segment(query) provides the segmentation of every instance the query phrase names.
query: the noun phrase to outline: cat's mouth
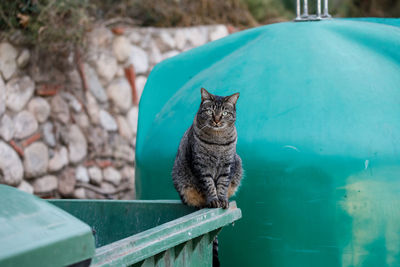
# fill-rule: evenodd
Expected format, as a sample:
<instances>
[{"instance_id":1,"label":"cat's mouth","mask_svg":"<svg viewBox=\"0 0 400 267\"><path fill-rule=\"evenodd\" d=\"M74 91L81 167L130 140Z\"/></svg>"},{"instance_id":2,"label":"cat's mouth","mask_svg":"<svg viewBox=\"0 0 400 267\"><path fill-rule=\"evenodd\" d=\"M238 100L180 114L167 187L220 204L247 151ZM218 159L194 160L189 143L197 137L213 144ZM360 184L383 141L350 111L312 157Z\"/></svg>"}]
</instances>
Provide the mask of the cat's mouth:
<instances>
[{"instance_id":1,"label":"cat's mouth","mask_svg":"<svg viewBox=\"0 0 400 267\"><path fill-rule=\"evenodd\" d=\"M225 128L225 124L222 124L218 125L211 125L211 127L212 129L217 131L221 130Z\"/></svg>"},{"instance_id":2,"label":"cat's mouth","mask_svg":"<svg viewBox=\"0 0 400 267\"><path fill-rule=\"evenodd\" d=\"M210 123L211 127L216 128L220 128L224 126L224 123L220 122L212 122Z\"/></svg>"}]
</instances>

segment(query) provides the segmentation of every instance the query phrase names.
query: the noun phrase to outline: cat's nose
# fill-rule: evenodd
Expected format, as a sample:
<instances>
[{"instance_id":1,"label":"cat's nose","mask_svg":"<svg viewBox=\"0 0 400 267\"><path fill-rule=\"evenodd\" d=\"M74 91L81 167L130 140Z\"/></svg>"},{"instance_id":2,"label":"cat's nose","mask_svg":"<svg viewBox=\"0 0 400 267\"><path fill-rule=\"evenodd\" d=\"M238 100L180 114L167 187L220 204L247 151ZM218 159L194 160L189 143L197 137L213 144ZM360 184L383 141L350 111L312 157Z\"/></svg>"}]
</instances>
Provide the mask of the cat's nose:
<instances>
[{"instance_id":1,"label":"cat's nose","mask_svg":"<svg viewBox=\"0 0 400 267\"><path fill-rule=\"evenodd\" d=\"M221 116L218 116L218 115L214 117L214 121L218 124L220 122L221 118Z\"/></svg>"}]
</instances>

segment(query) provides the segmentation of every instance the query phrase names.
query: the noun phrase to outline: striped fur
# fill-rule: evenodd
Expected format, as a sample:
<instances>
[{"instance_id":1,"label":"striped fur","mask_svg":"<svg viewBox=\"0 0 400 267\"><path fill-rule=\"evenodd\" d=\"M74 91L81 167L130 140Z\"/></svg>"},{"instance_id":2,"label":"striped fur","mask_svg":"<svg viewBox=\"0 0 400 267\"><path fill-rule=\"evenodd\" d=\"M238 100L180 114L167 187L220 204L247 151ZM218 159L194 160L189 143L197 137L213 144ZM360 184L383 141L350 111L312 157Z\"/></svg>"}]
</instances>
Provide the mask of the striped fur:
<instances>
[{"instance_id":1,"label":"striped fur","mask_svg":"<svg viewBox=\"0 0 400 267\"><path fill-rule=\"evenodd\" d=\"M216 238L213 241L213 265L211 266L216 267L220 267L220 263L218 253L218 237L214 237Z\"/></svg>"},{"instance_id":2,"label":"striped fur","mask_svg":"<svg viewBox=\"0 0 400 267\"><path fill-rule=\"evenodd\" d=\"M182 200L185 204L199 208L209 207L210 208L216 208L221 207L226 209L229 205L229 199L236 191L240 183L242 176L242 162L236 151L237 134L235 126L236 116L236 104L239 94L237 93L226 97L222 97L210 94L203 87L201 90L201 104L192 124L186 132L181 140L174 164L172 172L173 183ZM218 240L217 236L213 242L213 267L220 267L218 256Z\"/></svg>"},{"instance_id":3,"label":"striped fur","mask_svg":"<svg viewBox=\"0 0 400 267\"><path fill-rule=\"evenodd\" d=\"M200 208L208 207L213 208L221 207L228 208L229 202L229 197L233 195L239 186L242 175L242 166L240 157L236 153L237 132L235 127L236 115L236 102L239 96L238 93L226 97L222 97L210 94L206 90L202 88L201 93L201 105L195 117L192 125L185 133L181 141L175 161L172 173L174 185L184 203L188 205Z\"/></svg>"}]
</instances>

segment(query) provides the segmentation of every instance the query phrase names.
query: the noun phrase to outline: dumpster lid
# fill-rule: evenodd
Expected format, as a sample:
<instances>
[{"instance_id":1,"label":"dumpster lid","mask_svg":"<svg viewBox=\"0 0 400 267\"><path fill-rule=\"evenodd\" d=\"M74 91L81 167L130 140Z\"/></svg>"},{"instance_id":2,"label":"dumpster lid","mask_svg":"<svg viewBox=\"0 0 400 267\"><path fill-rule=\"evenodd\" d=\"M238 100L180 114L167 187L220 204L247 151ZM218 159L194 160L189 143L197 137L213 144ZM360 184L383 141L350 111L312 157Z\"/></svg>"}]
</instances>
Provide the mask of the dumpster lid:
<instances>
[{"instance_id":1,"label":"dumpster lid","mask_svg":"<svg viewBox=\"0 0 400 267\"><path fill-rule=\"evenodd\" d=\"M54 206L46 201L29 194L8 186L0 185L0 266L65 266L80 262L91 258L94 254L94 239L90 227L68 213Z\"/></svg>"}]
</instances>

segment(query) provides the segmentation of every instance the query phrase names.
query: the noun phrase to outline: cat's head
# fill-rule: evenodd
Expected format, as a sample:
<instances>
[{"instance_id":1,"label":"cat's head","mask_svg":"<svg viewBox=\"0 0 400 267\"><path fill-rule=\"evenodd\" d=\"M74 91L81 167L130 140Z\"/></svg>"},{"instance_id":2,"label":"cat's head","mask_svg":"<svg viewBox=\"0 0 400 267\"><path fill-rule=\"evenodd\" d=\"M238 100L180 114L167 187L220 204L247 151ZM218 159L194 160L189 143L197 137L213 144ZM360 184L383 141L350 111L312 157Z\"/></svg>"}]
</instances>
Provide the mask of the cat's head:
<instances>
[{"instance_id":1,"label":"cat's head","mask_svg":"<svg viewBox=\"0 0 400 267\"><path fill-rule=\"evenodd\" d=\"M214 95L210 93L205 89L201 87L201 104L197 114L197 122L199 127L203 129L210 130L220 131L225 129L229 127L233 127L236 120L236 103L239 97L239 93L236 93L229 96L220 96Z\"/></svg>"}]
</instances>

